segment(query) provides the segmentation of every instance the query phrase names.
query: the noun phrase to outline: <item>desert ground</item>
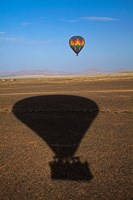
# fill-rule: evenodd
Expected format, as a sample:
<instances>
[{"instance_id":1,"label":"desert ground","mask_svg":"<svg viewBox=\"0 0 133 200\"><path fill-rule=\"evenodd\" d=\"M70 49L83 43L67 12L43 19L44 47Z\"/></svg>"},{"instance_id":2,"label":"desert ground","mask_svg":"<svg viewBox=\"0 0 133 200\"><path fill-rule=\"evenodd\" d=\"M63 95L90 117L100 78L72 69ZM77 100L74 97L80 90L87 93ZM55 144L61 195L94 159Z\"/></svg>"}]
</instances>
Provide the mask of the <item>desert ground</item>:
<instances>
[{"instance_id":1,"label":"desert ground","mask_svg":"<svg viewBox=\"0 0 133 200\"><path fill-rule=\"evenodd\" d=\"M95 200L128 200L133 199L133 97L133 73L121 73L120 74L85 76L44 77L4 78L0 79L0 173L0 199L3 200Z\"/></svg>"}]
</instances>

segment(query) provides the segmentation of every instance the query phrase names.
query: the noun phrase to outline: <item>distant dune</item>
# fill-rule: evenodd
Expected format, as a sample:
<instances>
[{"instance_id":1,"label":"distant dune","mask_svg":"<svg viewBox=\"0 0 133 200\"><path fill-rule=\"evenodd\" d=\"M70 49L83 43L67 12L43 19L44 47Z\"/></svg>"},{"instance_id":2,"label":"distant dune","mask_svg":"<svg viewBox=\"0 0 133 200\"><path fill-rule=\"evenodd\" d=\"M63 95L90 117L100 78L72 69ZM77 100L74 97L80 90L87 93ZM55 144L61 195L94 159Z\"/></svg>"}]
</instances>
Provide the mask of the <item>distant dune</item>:
<instances>
[{"instance_id":1,"label":"distant dune","mask_svg":"<svg viewBox=\"0 0 133 200\"><path fill-rule=\"evenodd\" d=\"M4 71L0 72L0 77L14 77L31 76L56 76L60 75L58 76L64 75L62 76L69 75L87 75L91 74L89 75L95 74L93 75L97 74L120 73L124 73L131 72L131 70L129 70L126 68L122 68L117 70L111 71L100 70L96 68L88 68L88 69L78 72L72 72L56 71L47 69L39 70L29 70L13 71Z\"/></svg>"}]
</instances>

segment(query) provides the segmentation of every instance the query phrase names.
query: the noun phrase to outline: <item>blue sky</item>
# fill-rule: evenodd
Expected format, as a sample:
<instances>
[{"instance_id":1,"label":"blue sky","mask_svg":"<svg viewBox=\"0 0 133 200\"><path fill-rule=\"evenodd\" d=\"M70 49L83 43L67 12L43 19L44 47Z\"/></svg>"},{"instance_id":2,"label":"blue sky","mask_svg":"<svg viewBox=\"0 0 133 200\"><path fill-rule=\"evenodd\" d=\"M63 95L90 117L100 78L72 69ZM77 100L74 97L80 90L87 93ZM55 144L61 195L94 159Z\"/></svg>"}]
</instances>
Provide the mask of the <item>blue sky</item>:
<instances>
[{"instance_id":1,"label":"blue sky","mask_svg":"<svg viewBox=\"0 0 133 200\"><path fill-rule=\"evenodd\" d=\"M97 68L105 71L123 68L133 70L133 0L0 0L0 71L9 71L37 69L45 69L67 71L81 71L90 68ZM69 48L69 38L75 35L79 35L84 37L86 43L79 56L75 56L75 53Z\"/></svg>"}]
</instances>

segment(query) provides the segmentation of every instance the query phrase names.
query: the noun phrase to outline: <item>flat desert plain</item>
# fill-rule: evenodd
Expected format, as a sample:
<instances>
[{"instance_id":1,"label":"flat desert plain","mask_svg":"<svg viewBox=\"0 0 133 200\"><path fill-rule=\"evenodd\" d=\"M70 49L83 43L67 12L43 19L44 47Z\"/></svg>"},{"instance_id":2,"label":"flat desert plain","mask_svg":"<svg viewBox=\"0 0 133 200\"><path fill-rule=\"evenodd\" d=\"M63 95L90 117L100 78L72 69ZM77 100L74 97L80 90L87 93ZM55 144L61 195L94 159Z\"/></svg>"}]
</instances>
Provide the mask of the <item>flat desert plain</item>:
<instances>
[{"instance_id":1,"label":"flat desert plain","mask_svg":"<svg viewBox=\"0 0 133 200\"><path fill-rule=\"evenodd\" d=\"M121 74L86 76L40 77L32 78L14 78L0 79L0 176L0 199L3 200L95 200L126 200L133 199L133 97L133 73L121 73Z\"/></svg>"}]
</instances>

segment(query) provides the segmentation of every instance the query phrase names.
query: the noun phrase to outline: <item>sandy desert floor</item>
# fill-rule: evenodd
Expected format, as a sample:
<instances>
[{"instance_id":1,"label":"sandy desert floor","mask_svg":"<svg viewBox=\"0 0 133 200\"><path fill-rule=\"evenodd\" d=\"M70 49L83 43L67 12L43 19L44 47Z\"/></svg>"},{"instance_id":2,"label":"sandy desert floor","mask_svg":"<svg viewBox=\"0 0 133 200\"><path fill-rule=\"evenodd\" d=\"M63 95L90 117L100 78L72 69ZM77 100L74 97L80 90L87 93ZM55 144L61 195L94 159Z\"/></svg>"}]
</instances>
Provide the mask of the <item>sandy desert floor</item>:
<instances>
[{"instance_id":1,"label":"sandy desert floor","mask_svg":"<svg viewBox=\"0 0 133 200\"><path fill-rule=\"evenodd\" d=\"M87 76L49 77L5 79L0 79L0 166L0 200L6 200L75 200L79 199L84 200L128 200L133 198L133 102L133 74L128 74ZM58 157L54 163L54 156ZM74 160L78 157L78 161Z\"/></svg>"}]
</instances>

